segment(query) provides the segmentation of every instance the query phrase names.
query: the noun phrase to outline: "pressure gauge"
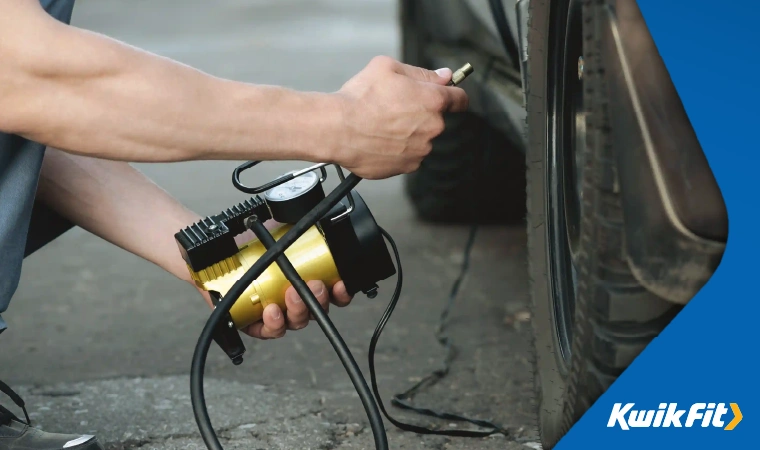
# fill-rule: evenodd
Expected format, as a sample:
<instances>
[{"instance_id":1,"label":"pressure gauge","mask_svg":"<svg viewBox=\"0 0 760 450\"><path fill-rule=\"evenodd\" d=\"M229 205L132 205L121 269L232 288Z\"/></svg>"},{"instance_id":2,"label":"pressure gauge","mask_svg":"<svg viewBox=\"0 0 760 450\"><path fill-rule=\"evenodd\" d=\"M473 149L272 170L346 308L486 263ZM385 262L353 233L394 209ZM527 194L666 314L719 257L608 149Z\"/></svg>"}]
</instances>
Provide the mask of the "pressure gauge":
<instances>
[{"instance_id":1,"label":"pressure gauge","mask_svg":"<svg viewBox=\"0 0 760 450\"><path fill-rule=\"evenodd\" d=\"M293 224L299 220L325 198L325 194L317 174L312 171L305 173L277 186L265 191L264 196L274 219L279 222ZM291 171L283 176L291 176L296 171Z\"/></svg>"}]
</instances>

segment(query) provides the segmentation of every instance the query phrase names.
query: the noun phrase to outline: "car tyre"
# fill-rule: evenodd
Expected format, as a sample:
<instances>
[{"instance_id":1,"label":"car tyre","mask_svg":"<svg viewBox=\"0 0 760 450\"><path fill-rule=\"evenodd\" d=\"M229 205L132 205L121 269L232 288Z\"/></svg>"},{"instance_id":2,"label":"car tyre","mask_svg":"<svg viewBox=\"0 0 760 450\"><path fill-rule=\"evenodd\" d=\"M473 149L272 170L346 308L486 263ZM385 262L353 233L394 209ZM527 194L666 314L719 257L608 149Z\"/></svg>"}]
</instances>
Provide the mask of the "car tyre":
<instances>
[{"instance_id":1,"label":"car tyre","mask_svg":"<svg viewBox=\"0 0 760 450\"><path fill-rule=\"evenodd\" d=\"M623 230L624 220L607 109L608 98L605 83L605 71L600 55L600 25L607 3L600 0L531 0L529 16L527 82L527 219L536 401L539 433L544 449L551 449L644 348L670 321L680 308L647 291L633 276L626 261Z\"/></svg>"}]
</instances>

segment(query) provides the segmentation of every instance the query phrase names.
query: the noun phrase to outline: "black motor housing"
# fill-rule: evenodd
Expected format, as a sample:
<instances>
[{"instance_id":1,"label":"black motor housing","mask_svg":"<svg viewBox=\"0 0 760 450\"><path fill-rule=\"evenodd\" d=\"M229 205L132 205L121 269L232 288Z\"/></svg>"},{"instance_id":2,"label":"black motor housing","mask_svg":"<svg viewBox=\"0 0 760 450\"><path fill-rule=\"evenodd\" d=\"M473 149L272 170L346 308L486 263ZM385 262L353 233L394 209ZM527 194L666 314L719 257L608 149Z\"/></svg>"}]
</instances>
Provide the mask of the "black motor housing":
<instances>
[{"instance_id":1,"label":"black motor housing","mask_svg":"<svg viewBox=\"0 0 760 450\"><path fill-rule=\"evenodd\" d=\"M382 236L380 228L360 195L356 191L352 191L352 196L354 203L354 208L351 213L335 221L333 219L344 213L349 207L348 199L344 199L339 203L318 223L323 232L341 278L344 283L349 294L353 295L360 291L372 298L377 294L377 282L389 278L395 274L396 270Z\"/></svg>"}]
</instances>

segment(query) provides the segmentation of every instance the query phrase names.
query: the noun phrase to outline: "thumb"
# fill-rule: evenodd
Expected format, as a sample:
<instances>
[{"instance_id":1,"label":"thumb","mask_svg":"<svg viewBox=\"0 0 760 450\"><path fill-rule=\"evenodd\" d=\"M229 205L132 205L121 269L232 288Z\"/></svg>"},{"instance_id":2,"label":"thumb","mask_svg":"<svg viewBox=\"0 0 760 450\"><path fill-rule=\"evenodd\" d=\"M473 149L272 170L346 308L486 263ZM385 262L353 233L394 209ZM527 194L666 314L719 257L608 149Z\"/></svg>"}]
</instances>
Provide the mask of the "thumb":
<instances>
[{"instance_id":1,"label":"thumb","mask_svg":"<svg viewBox=\"0 0 760 450\"><path fill-rule=\"evenodd\" d=\"M396 72L414 79L418 81L429 82L442 85L446 84L451 80L453 73L449 68L442 68L434 71L414 66L409 65L402 63L398 63Z\"/></svg>"},{"instance_id":2,"label":"thumb","mask_svg":"<svg viewBox=\"0 0 760 450\"><path fill-rule=\"evenodd\" d=\"M435 83L446 84L452 80L453 74L452 70L448 68L442 68L435 70L434 73L437 74L440 80L436 80Z\"/></svg>"}]
</instances>

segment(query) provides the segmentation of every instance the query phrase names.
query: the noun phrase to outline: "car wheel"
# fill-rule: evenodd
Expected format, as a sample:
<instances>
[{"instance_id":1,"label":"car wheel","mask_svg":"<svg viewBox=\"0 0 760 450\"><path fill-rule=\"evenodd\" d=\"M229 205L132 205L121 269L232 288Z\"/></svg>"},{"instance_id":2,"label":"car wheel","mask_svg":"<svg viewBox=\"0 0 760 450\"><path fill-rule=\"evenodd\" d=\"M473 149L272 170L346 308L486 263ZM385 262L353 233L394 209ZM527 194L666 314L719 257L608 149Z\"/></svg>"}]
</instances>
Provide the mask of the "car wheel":
<instances>
[{"instance_id":1,"label":"car wheel","mask_svg":"<svg viewBox=\"0 0 760 450\"><path fill-rule=\"evenodd\" d=\"M486 121L473 113L449 114L446 118L446 130L434 140L432 151L423 161L418 170L406 176L405 183L406 191L418 216L425 221L441 223L524 223L526 211L525 200L525 167L523 154L515 149L503 135L488 125Z\"/></svg>"},{"instance_id":2,"label":"car wheel","mask_svg":"<svg viewBox=\"0 0 760 450\"><path fill-rule=\"evenodd\" d=\"M539 431L544 448L552 448L567 431L658 333L665 327L680 308L667 302L644 289L633 276L626 262L623 233L623 218L606 105L605 73L600 56L600 33L597 28L605 1L532 0L530 4L530 28L528 34L527 95L528 129L527 171L529 268L531 283L532 320L535 356L534 368Z\"/></svg>"}]
</instances>

